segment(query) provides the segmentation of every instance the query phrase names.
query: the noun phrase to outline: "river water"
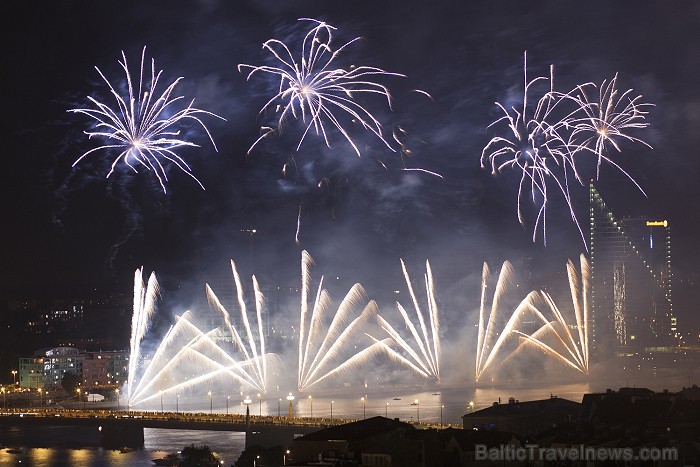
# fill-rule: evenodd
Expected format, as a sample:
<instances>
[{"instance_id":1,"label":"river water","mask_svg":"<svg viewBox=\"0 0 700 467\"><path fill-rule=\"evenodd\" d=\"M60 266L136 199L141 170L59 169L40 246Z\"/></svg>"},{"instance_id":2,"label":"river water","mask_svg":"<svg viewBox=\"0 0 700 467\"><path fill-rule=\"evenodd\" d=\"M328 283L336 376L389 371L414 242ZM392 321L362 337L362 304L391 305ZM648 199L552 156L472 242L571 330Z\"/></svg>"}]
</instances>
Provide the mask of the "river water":
<instances>
[{"instance_id":1,"label":"river water","mask_svg":"<svg viewBox=\"0 0 700 467\"><path fill-rule=\"evenodd\" d=\"M243 451L245 443L245 434L234 432L215 432L186 430L144 429L144 448L128 452L123 452L96 447L99 443L99 434L93 428L79 427L31 427L28 431L14 427L1 429L3 447L0 451L0 466L67 467L154 467L151 459L163 457L193 443L198 446L207 445L218 454L226 466L232 465Z\"/></svg>"}]
</instances>

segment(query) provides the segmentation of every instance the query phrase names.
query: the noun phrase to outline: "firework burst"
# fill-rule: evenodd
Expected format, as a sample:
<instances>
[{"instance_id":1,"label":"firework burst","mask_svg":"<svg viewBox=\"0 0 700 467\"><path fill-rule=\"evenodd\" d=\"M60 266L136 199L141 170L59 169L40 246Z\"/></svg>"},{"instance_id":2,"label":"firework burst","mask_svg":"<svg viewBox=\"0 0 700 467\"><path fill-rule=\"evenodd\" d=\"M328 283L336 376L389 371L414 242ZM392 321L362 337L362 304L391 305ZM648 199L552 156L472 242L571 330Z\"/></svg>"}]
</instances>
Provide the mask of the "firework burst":
<instances>
[{"instance_id":1,"label":"firework burst","mask_svg":"<svg viewBox=\"0 0 700 467\"><path fill-rule=\"evenodd\" d=\"M563 94L554 90L554 69L551 65L549 77L539 76L528 80L527 65L527 53L524 62L524 81L522 106L508 108L500 103L496 103L502 115L488 127L506 125L506 136L494 136L481 151L481 168L489 166L493 175L508 169L514 169L520 172L520 179L517 198L517 212L519 223L524 224L522 201L528 192L532 203L538 207L533 229L533 241L537 241L538 231L542 231L543 240L546 246L546 210L549 200L550 188L561 194L568 207L570 215L585 245L585 238L573 208L570 190L570 181L583 185L585 177L581 173L581 156L593 154L597 160L595 178L600 177L600 168L603 162L610 164L626 176L644 193L640 185L607 154L609 146L621 152L620 141L638 142L650 147L646 142L628 134L628 130L645 128L649 125L644 121L647 113L644 109L651 105L641 102L641 96L632 97L632 90L619 94L617 88L617 75L610 81L604 81L599 87L590 82L576 86L573 90ZM537 100L529 101L529 96L537 90L541 92L545 83L549 84ZM598 89L598 100L590 98L591 89Z\"/></svg>"},{"instance_id":2,"label":"firework burst","mask_svg":"<svg viewBox=\"0 0 700 467\"><path fill-rule=\"evenodd\" d=\"M134 85L124 52L119 62L126 76L126 91L121 95L98 67L94 67L108 87L117 104L114 108L88 95L88 99L95 107L71 109L68 112L86 115L94 121L93 129L84 132L90 139L94 137L107 142L86 152L73 163L73 168L90 154L98 151L119 152L111 164L107 177L112 175L120 161L137 174L140 167L153 172L165 193L165 183L168 178L165 164L172 164L191 177L203 188L202 184L193 174L189 165L176 152L179 148L200 146L181 137L183 124L189 120L197 122L207 134L215 149L217 148L207 128L200 117L206 115L226 120L213 113L193 107L194 99L187 106L176 110L184 96L173 97L173 93L177 85L183 78L179 77L164 89L161 95L157 94L158 83L162 74L162 69L156 72L155 61L151 58L151 68L150 79L144 73L146 48L143 47L138 84Z\"/></svg>"},{"instance_id":3,"label":"firework burst","mask_svg":"<svg viewBox=\"0 0 700 467\"><path fill-rule=\"evenodd\" d=\"M380 122L370 111L355 100L358 95L377 94L384 98L391 110L391 97L387 87L375 81L377 77L397 76L405 77L401 74L388 72L380 68L368 66L351 66L346 69L337 67L335 61L347 47L361 39L355 38L337 48L333 44L333 32L337 29L322 21L302 17L299 21L307 21L315 25L305 34L298 57L288 45L277 39L270 39L263 44L263 48L272 54L279 66L258 66L243 64L238 65L239 71L248 70L247 80L260 71L279 78L278 92L268 100L261 110L261 114L270 109L275 108L276 126L261 126L261 135L252 145L249 152L262 140L273 133L280 131L288 118L300 120L306 125L297 147L298 151L310 130L322 136L327 146L331 147L327 132L329 128L337 129L360 157L360 152L347 129L340 114L345 114L351 121L376 135L390 150L395 151L384 136Z\"/></svg>"}]
</instances>

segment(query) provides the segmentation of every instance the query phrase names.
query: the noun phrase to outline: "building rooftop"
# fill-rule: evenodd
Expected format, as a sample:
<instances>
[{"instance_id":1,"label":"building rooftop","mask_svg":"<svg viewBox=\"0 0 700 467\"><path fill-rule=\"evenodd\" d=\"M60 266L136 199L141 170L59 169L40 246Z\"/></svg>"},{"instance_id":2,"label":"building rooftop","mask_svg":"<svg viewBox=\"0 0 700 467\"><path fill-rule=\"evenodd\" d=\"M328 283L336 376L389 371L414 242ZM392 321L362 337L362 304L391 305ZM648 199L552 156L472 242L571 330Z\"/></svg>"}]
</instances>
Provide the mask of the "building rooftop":
<instances>
[{"instance_id":1,"label":"building rooftop","mask_svg":"<svg viewBox=\"0 0 700 467\"><path fill-rule=\"evenodd\" d=\"M453 438L463 452L475 451L475 444L483 444L490 448L502 445L519 444L520 442L517 436L510 432L482 430L460 429L450 427L442 430L438 431L438 437L445 447Z\"/></svg>"},{"instance_id":2,"label":"building rooftop","mask_svg":"<svg viewBox=\"0 0 700 467\"><path fill-rule=\"evenodd\" d=\"M488 417L505 417L523 415L533 415L554 410L575 410L579 408L581 404L573 401L553 396L548 399L521 402L512 398L510 398L507 404L501 404L496 402L490 407L466 414L461 418L465 419Z\"/></svg>"},{"instance_id":3,"label":"building rooftop","mask_svg":"<svg viewBox=\"0 0 700 467\"><path fill-rule=\"evenodd\" d=\"M348 440L360 440L373 437L381 434L398 430L414 430L415 428L410 424L404 422L379 416L368 418L368 419L330 427L306 435L296 439L300 441Z\"/></svg>"}]
</instances>

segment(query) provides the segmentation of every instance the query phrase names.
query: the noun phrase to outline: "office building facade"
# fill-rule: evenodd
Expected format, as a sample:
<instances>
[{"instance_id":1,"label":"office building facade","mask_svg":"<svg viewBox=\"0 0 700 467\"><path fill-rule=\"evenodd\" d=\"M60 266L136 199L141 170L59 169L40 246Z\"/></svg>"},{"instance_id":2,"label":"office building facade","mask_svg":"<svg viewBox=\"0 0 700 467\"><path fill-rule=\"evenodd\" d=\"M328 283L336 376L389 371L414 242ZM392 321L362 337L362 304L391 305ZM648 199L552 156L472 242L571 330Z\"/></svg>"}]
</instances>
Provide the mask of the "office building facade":
<instances>
[{"instance_id":1,"label":"office building facade","mask_svg":"<svg viewBox=\"0 0 700 467\"><path fill-rule=\"evenodd\" d=\"M591 305L590 340L594 353L614 351L620 354L631 354L650 349L672 345L672 325L676 321L673 312L670 226L667 220L651 219L643 217L618 218L607 205L592 183L589 188L590 202L590 223Z\"/></svg>"}]
</instances>

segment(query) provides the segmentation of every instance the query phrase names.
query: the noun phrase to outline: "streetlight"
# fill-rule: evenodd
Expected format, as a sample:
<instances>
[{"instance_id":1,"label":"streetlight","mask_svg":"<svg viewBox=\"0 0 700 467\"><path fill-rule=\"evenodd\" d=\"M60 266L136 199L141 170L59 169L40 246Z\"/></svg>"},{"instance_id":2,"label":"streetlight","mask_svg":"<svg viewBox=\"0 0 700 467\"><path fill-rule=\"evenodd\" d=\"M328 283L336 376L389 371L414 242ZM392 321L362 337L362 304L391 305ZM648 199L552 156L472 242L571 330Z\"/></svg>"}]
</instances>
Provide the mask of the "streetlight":
<instances>
[{"instance_id":1,"label":"streetlight","mask_svg":"<svg viewBox=\"0 0 700 467\"><path fill-rule=\"evenodd\" d=\"M118 402L118 410L120 410L120 393L119 388L116 388L115 391L117 396Z\"/></svg>"},{"instance_id":2,"label":"streetlight","mask_svg":"<svg viewBox=\"0 0 700 467\"><path fill-rule=\"evenodd\" d=\"M281 415L281 400L283 399L279 398L278 401L278 417L282 416Z\"/></svg>"},{"instance_id":3,"label":"streetlight","mask_svg":"<svg viewBox=\"0 0 700 467\"><path fill-rule=\"evenodd\" d=\"M443 424L443 411L444 405L441 405L440 412L440 427L442 430Z\"/></svg>"},{"instance_id":4,"label":"streetlight","mask_svg":"<svg viewBox=\"0 0 700 467\"><path fill-rule=\"evenodd\" d=\"M226 403L226 415L230 414L229 413L229 404L230 396L227 396Z\"/></svg>"},{"instance_id":5,"label":"streetlight","mask_svg":"<svg viewBox=\"0 0 700 467\"><path fill-rule=\"evenodd\" d=\"M475 408L475 405L473 401L470 401L469 404L469 408L471 412L473 412Z\"/></svg>"},{"instance_id":6,"label":"streetlight","mask_svg":"<svg viewBox=\"0 0 700 467\"><path fill-rule=\"evenodd\" d=\"M180 394L177 394L176 397L176 414L179 414L179 402Z\"/></svg>"},{"instance_id":7,"label":"streetlight","mask_svg":"<svg viewBox=\"0 0 700 467\"><path fill-rule=\"evenodd\" d=\"M362 397L361 400L363 403L363 419L367 418L366 417L366 401L365 397Z\"/></svg>"},{"instance_id":8,"label":"streetlight","mask_svg":"<svg viewBox=\"0 0 700 467\"><path fill-rule=\"evenodd\" d=\"M388 407L389 403L387 402L385 406L385 418L388 418Z\"/></svg>"},{"instance_id":9,"label":"streetlight","mask_svg":"<svg viewBox=\"0 0 700 467\"><path fill-rule=\"evenodd\" d=\"M288 415L289 417L293 417L293 408L292 403L295 398L292 394L293 393L289 393L289 394L286 398L289 402L289 408Z\"/></svg>"},{"instance_id":10,"label":"streetlight","mask_svg":"<svg viewBox=\"0 0 700 467\"><path fill-rule=\"evenodd\" d=\"M254 460L253 467L256 467L257 463L257 459L261 458L260 457L258 454L253 460Z\"/></svg>"},{"instance_id":11,"label":"streetlight","mask_svg":"<svg viewBox=\"0 0 700 467\"><path fill-rule=\"evenodd\" d=\"M416 399L414 402L415 406L416 404L417 412L417 423L420 423L419 410L419 401Z\"/></svg>"},{"instance_id":12,"label":"streetlight","mask_svg":"<svg viewBox=\"0 0 700 467\"><path fill-rule=\"evenodd\" d=\"M309 395L308 398L310 402L310 417L313 418L313 400L311 395Z\"/></svg>"},{"instance_id":13,"label":"streetlight","mask_svg":"<svg viewBox=\"0 0 700 467\"><path fill-rule=\"evenodd\" d=\"M213 406L212 395L211 391L208 391L208 394L210 398L210 415L213 414Z\"/></svg>"},{"instance_id":14,"label":"streetlight","mask_svg":"<svg viewBox=\"0 0 700 467\"><path fill-rule=\"evenodd\" d=\"M82 392L80 388L76 389L77 392L78 402L80 402L81 398L81 392ZM87 391L85 391L86 398L84 399L83 398L83 410L85 410L86 401L87 397Z\"/></svg>"},{"instance_id":15,"label":"streetlight","mask_svg":"<svg viewBox=\"0 0 700 467\"><path fill-rule=\"evenodd\" d=\"M162 394L162 390L159 390L160 402L161 409L161 413L163 413L164 412L163 407L163 401Z\"/></svg>"},{"instance_id":16,"label":"streetlight","mask_svg":"<svg viewBox=\"0 0 700 467\"><path fill-rule=\"evenodd\" d=\"M252 401L249 396L246 396L243 402L246 406L246 420L248 421L250 415L249 410L249 406L252 402Z\"/></svg>"},{"instance_id":17,"label":"streetlight","mask_svg":"<svg viewBox=\"0 0 700 467\"><path fill-rule=\"evenodd\" d=\"M40 397L40 407L44 406L43 405L43 393L41 388L38 389L38 390Z\"/></svg>"},{"instance_id":18,"label":"streetlight","mask_svg":"<svg viewBox=\"0 0 700 467\"><path fill-rule=\"evenodd\" d=\"M263 415L262 414L261 403L262 399L261 398L261 394L259 393L258 392L257 396L259 400L259 416Z\"/></svg>"},{"instance_id":19,"label":"streetlight","mask_svg":"<svg viewBox=\"0 0 700 467\"><path fill-rule=\"evenodd\" d=\"M333 419L333 406L334 402L332 399L331 403L330 414L331 423Z\"/></svg>"},{"instance_id":20,"label":"streetlight","mask_svg":"<svg viewBox=\"0 0 700 467\"><path fill-rule=\"evenodd\" d=\"M283 465L286 465L286 457L290 454L290 450L288 449L287 449L283 456Z\"/></svg>"},{"instance_id":21,"label":"streetlight","mask_svg":"<svg viewBox=\"0 0 700 467\"><path fill-rule=\"evenodd\" d=\"M6 391L5 387L2 387L1 390L3 394L4 409L6 409Z\"/></svg>"},{"instance_id":22,"label":"streetlight","mask_svg":"<svg viewBox=\"0 0 700 467\"><path fill-rule=\"evenodd\" d=\"M17 370L12 370L11 372L13 376L13 384L16 385L16 378Z\"/></svg>"}]
</instances>

